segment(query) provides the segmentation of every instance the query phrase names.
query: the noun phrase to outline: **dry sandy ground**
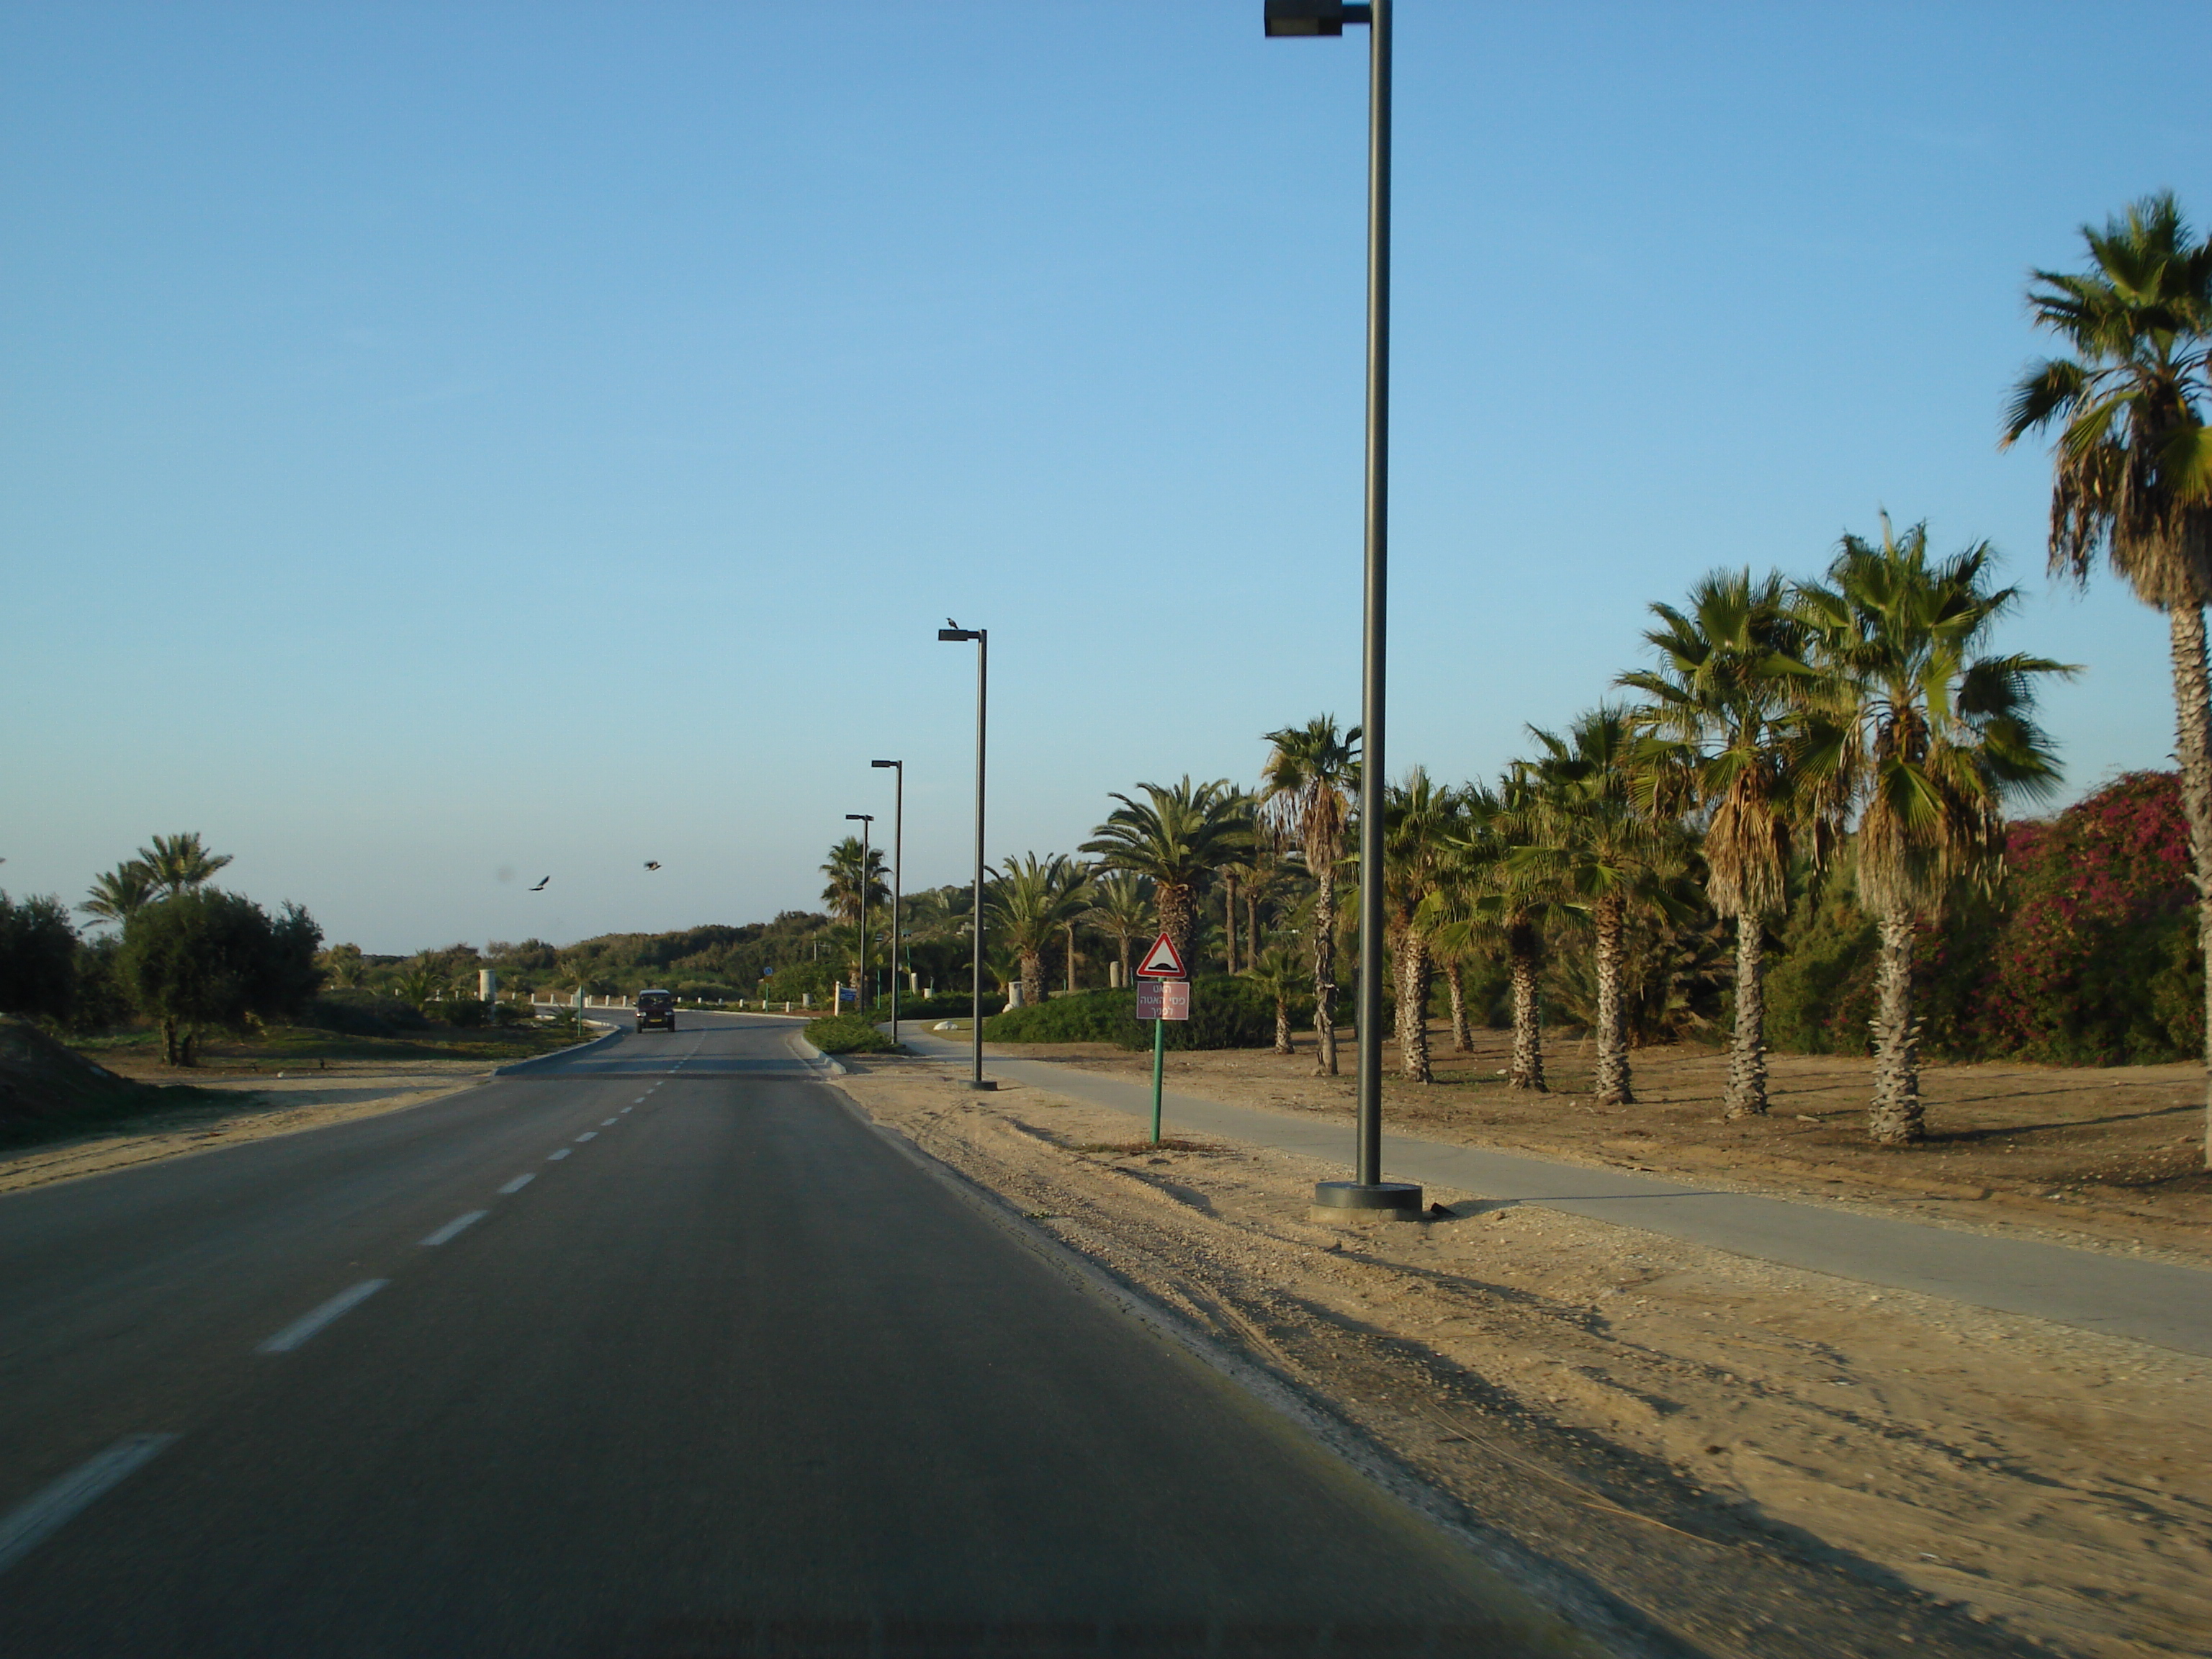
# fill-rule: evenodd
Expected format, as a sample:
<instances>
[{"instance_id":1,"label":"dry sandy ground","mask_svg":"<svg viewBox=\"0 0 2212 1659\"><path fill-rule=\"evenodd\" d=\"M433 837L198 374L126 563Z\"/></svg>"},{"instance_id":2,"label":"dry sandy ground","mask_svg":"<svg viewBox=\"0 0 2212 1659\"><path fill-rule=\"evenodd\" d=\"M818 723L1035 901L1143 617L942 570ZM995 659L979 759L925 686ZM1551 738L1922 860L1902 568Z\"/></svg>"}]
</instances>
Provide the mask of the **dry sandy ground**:
<instances>
[{"instance_id":1,"label":"dry sandy ground","mask_svg":"<svg viewBox=\"0 0 2212 1659\"><path fill-rule=\"evenodd\" d=\"M1309 1218L1311 1182L1342 1172L1271 1150L1221 1145L1161 1152L1130 1144L1131 1118L1026 1088L975 1097L948 1066L872 1058L842 1084L867 1112L1006 1200L1064 1243L1291 1383L1510 1545L1543 1556L1648 1621L1655 1648L1742 1656L2066 1652L2095 1656L2203 1654L2212 1626L2212 1364L2160 1349L1762 1263L1591 1219L1437 1191L1449 1219L1340 1229Z\"/></svg>"},{"instance_id":2,"label":"dry sandy ground","mask_svg":"<svg viewBox=\"0 0 2212 1659\"><path fill-rule=\"evenodd\" d=\"M112 1121L85 1135L0 1153L0 1192L107 1171L129 1165L328 1125L410 1106L477 1085L489 1077L489 1068L481 1060L331 1062L327 1069L257 1073L234 1076L192 1073L195 1085L236 1093L236 1104L205 1102Z\"/></svg>"},{"instance_id":3,"label":"dry sandy ground","mask_svg":"<svg viewBox=\"0 0 2212 1659\"><path fill-rule=\"evenodd\" d=\"M1448 1029L1433 1029L1437 1083L1425 1086L1385 1079L1389 1127L1409 1134L1676 1175L1775 1194L1875 1208L1948 1225L2029 1233L2098 1248L2201 1261L2212 1258L2212 1176L2203 1169L2205 1073L2194 1064L2087 1069L2001 1063L1928 1066L1923 1081L1930 1139L1921 1146L1894 1150L1871 1146L1865 1133L1870 1061L1853 1057L1771 1056L1771 1116L1727 1124L1720 1117L1726 1055L1690 1044L1635 1052L1636 1104L1601 1107L1588 1093L1591 1065L1586 1046L1569 1040L1546 1044L1552 1093L1528 1095L1504 1086L1510 1033L1477 1030L1472 1054L1451 1054ZM1170 1054L1169 1087L1261 1110L1352 1115L1352 1046L1342 1048L1343 1077L1316 1078L1307 1036L1297 1054L1281 1057L1262 1049ZM991 1046L1008 1058L1066 1060L1124 1077L1149 1076L1150 1056L1099 1044ZM1385 1067L1396 1066L1395 1045L1385 1044Z\"/></svg>"}]
</instances>

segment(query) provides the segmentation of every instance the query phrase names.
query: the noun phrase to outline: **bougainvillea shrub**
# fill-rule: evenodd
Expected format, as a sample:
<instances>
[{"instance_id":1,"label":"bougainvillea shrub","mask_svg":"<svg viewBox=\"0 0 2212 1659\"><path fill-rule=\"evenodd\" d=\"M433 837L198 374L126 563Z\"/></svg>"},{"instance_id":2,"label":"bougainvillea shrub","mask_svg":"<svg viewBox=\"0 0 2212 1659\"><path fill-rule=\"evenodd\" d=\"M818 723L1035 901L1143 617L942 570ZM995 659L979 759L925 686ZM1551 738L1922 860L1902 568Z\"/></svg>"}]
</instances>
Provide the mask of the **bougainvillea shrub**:
<instances>
[{"instance_id":1,"label":"bougainvillea shrub","mask_svg":"<svg viewBox=\"0 0 2212 1659\"><path fill-rule=\"evenodd\" d=\"M2203 1050L2203 965L2197 949L2194 889L2189 877L2188 836L2175 773L2127 774L2048 823L2014 825L2008 842L2005 924L1992 945L1978 1002L1978 1051L2069 1064L2112 1064L2185 1059Z\"/></svg>"},{"instance_id":2,"label":"bougainvillea shrub","mask_svg":"<svg viewBox=\"0 0 2212 1659\"><path fill-rule=\"evenodd\" d=\"M1916 998L1925 1053L1955 1058L2011 1058L2063 1064L2104 1065L2188 1059L2202 1051L2203 975L2178 776L2168 772L2125 775L2051 820L2016 823L2008 832L2005 879L1994 896L1960 891L1921 933ZM1778 1049L1810 1053L1866 1054L1875 1004L1875 937L1872 921L1857 907L1848 859L1820 881L1805 883L1778 939L1767 988L1770 1042Z\"/></svg>"}]
</instances>

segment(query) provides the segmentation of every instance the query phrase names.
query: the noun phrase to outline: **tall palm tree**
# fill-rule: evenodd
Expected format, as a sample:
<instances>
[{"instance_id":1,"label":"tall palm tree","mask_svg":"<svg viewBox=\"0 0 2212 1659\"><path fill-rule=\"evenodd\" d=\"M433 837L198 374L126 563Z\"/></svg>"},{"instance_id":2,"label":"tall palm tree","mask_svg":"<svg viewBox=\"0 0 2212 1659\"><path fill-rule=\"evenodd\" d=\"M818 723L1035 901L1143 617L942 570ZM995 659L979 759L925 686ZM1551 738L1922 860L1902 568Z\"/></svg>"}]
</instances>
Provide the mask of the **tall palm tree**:
<instances>
[{"instance_id":1,"label":"tall palm tree","mask_svg":"<svg viewBox=\"0 0 2212 1659\"><path fill-rule=\"evenodd\" d=\"M1880 943L1875 1080L1869 1133L1881 1145L1905 1145L1923 1137L1911 979L1917 919L1936 914L1955 884L1993 885L2003 874L2003 799L2046 795L2059 776L2048 738L2033 720L2036 678L2075 672L2051 659L2017 654L1977 656L1994 623L2016 603L2018 589L1988 585L1995 555L1984 542L1941 561L1928 559L1924 524L1895 538L1885 514L1881 546L1846 535L1823 583L1799 589L1796 608L1810 627L1814 658L1823 676L1812 763L1861 807L1856 837L1858 894L1877 921Z\"/></svg>"},{"instance_id":2,"label":"tall palm tree","mask_svg":"<svg viewBox=\"0 0 2212 1659\"><path fill-rule=\"evenodd\" d=\"M1384 914L1396 993L1395 1019L1401 1077L1424 1085L1434 1081L1426 1030L1428 1001L1434 970L1431 941L1433 912L1425 914L1421 907L1443 887L1462 812L1459 797L1451 788L1436 787L1424 769L1415 768L1403 785L1392 786L1385 791L1384 852Z\"/></svg>"},{"instance_id":3,"label":"tall palm tree","mask_svg":"<svg viewBox=\"0 0 2212 1659\"><path fill-rule=\"evenodd\" d=\"M856 946L851 968L856 1008L866 1006L866 989L863 982L866 940L860 939L859 930L865 909L875 909L887 915L890 893L886 878L887 867L882 849L865 846L859 836L847 836L835 844L820 871L828 878L821 897L834 915L855 927Z\"/></svg>"},{"instance_id":4,"label":"tall palm tree","mask_svg":"<svg viewBox=\"0 0 2212 1659\"><path fill-rule=\"evenodd\" d=\"M1623 709L1604 705L1577 718L1564 738L1534 726L1529 729L1543 752L1534 760L1538 842L1519 856L1553 878L1574 905L1588 909L1595 934L1596 1097L1606 1104L1634 1103L1621 989L1627 920L1632 905L1661 899L1668 878L1686 861L1683 839L1674 825L1657 823L1635 804L1634 732Z\"/></svg>"},{"instance_id":5,"label":"tall palm tree","mask_svg":"<svg viewBox=\"0 0 2212 1659\"><path fill-rule=\"evenodd\" d=\"M1305 969L1291 951L1280 945L1269 945L1254 957L1244 977L1273 1002L1275 1012L1275 1029L1273 1052L1287 1055L1295 1052L1291 1034L1291 1006L1305 988Z\"/></svg>"},{"instance_id":6,"label":"tall palm tree","mask_svg":"<svg viewBox=\"0 0 2212 1659\"><path fill-rule=\"evenodd\" d=\"M1656 672L1624 673L1616 683L1643 693L1650 701L1628 716L1640 732L1638 789L1642 803L1656 817L1702 819L1708 898L1735 929L1735 1012L1724 1113L1729 1119L1767 1114L1764 993L1764 927L1786 906L1786 879L1799 826L1828 823L1801 793L1792 760L1812 676L1802 659L1804 629L1788 607L1786 583L1778 572L1757 579L1744 570L1712 572L1693 585L1686 610L1655 603L1661 625L1644 635L1661 659Z\"/></svg>"},{"instance_id":7,"label":"tall palm tree","mask_svg":"<svg viewBox=\"0 0 2212 1659\"><path fill-rule=\"evenodd\" d=\"M1060 933L1084 913L1090 901L1085 870L1065 855L1058 854L1042 860L1032 852L1019 859L1007 858L988 900L995 933L1018 955L1023 1002L1031 1006L1045 1000L1044 955Z\"/></svg>"},{"instance_id":8,"label":"tall palm tree","mask_svg":"<svg viewBox=\"0 0 2212 1659\"><path fill-rule=\"evenodd\" d=\"M120 924L157 896L157 885L152 872L142 860L128 860L94 878L86 900L77 907L80 911L103 921Z\"/></svg>"},{"instance_id":9,"label":"tall palm tree","mask_svg":"<svg viewBox=\"0 0 2212 1659\"><path fill-rule=\"evenodd\" d=\"M1187 774L1177 785L1139 784L1143 801L1117 792L1111 798L1121 803L1079 850L1098 856L1104 869L1126 872L1151 879L1160 930L1170 937L1186 964L1192 963L1197 892L1211 874L1253 844L1254 830L1237 792L1225 780L1195 785Z\"/></svg>"},{"instance_id":10,"label":"tall palm tree","mask_svg":"<svg viewBox=\"0 0 2212 1659\"><path fill-rule=\"evenodd\" d=\"M2029 432L2056 427L2049 551L2051 568L2084 582L2100 555L2142 601L2166 613L2168 621L2183 796L2191 832L2201 947L2212 951L2212 688L2208 688L2204 605L2212 600L2212 443L2204 420L2212 399L2212 237L2196 242L2171 193L2138 201L2100 232L2082 226L2092 268L2077 275L2038 270L2027 299L2036 323L2067 341L2075 355L2034 364L2014 386L2000 447L2008 447ZM2207 975L2205 1017L2208 1103L2205 1159L2212 1166L2212 975Z\"/></svg>"},{"instance_id":11,"label":"tall palm tree","mask_svg":"<svg viewBox=\"0 0 2212 1659\"><path fill-rule=\"evenodd\" d=\"M1340 733L1334 714L1323 714L1299 726L1267 734L1273 748L1263 769L1261 805L1279 844L1299 847L1317 890L1312 939L1317 1075L1337 1076L1334 967L1337 872L1346 855L1346 838L1359 785L1359 727Z\"/></svg>"},{"instance_id":12,"label":"tall palm tree","mask_svg":"<svg viewBox=\"0 0 2212 1659\"><path fill-rule=\"evenodd\" d=\"M1540 983L1547 923L1556 919L1560 905L1553 871L1522 856L1538 836L1534 786L1528 763L1516 763L1494 789L1472 785L1460 791L1434 887L1418 914L1435 951L1449 958L1486 945L1503 952L1507 963L1512 1021L1509 1088L1547 1093L1542 1053Z\"/></svg>"},{"instance_id":13,"label":"tall palm tree","mask_svg":"<svg viewBox=\"0 0 2212 1659\"><path fill-rule=\"evenodd\" d=\"M1132 945L1152 930L1155 919L1149 884L1141 877L1124 871L1095 876L1091 882L1091 903L1081 919L1095 930L1114 939L1118 951L1121 983L1126 987L1132 983Z\"/></svg>"},{"instance_id":14,"label":"tall palm tree","mask_svg":"<svg viewBox=\"0 0 2212 1659\"><path fill-rule=\"evenodd\" d=\"M187 832L177 835L153 836L150 846L139 849L138 860L148 872L155 888L165 896L173 896L202 885L233 860L232 855L211 854L198 832Z\"/></svg>"}]
</instances>

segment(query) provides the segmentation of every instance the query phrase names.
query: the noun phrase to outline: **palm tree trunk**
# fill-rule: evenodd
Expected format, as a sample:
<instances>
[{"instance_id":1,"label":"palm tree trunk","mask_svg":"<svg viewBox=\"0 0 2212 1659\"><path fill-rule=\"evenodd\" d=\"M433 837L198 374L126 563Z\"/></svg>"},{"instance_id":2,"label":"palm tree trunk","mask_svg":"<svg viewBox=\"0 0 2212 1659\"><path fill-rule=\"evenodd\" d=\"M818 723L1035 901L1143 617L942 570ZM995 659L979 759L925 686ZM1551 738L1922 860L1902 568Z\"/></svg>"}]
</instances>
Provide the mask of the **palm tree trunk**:
<instances>
[{"instance_id":1,"label":"palm tree trunk","mask_svg":"<svg viewBox=\"0 0 2212 1659\"><path fill-rule=\"evenodd\" d=\"M1123 933L1118 937L1120 970L1120 982L1122 988L1129 988L1133 983L1131 953L1131 937Z\"/></svg>"},{"instance_id":2,"label":"palm tree trunk","mask_svg":"<svg viewBox=\"0 0 2212 1659\"><path fill-rule=\"evenodd\" d=\"M1294 1053L1288 999L1278 998L1276 1001L1276 1014L1274 1052L1279 1054L1290 1054Z\"/></svg>"},{"instance_id":3,"label":"palm tree trunk","mask_svg":"<svg viewBox=\"0 0 2212 1659\"><path fill-rule=\"evenodd\" d=\"M1600 899L1595 906L1597 1034L1596 1094L1601 1103L1622 1105L1633 1103L1620 994L1626 900L1616 893Z\"/></svg>"},{"instance_id":4,"label":"palm tree trunk","mask_svg":"<svg viewBox=\"0 0 2212 1659\"><path fill-rule=\"evenodd\" d=\"M1019 952L1019 976L1024 1006L1035 1006L1045 1000L1043 958L1042 951L1025 949Z\"/></svg>"},{"instance_id":5,"label":"palm tree trunk","mask_svg":"<svg viewBox=\"0 0 2212 1659\"><path fill-rule=\"evenodd\" d=\"M1256 896L1248 885L1244 899L1247 930L1246 938L1246 955L1248 962L1256 962L1260 953L1260 931Z\"/></svg>"},{"instance_id":6,"label":"palm tree trunk","mask_svg":"<svg viewBox=\"0 0 2212 1659\"><path fill-rule=\"evenodd\" d=\"M1333 860L1325 856L1314 860L1310 850L1310 862L1316 864L1314 872L1317 886L1314 927L1314 944L1316 1050L1316 1075L1334 1077L1339 1074L1335 1026L1334 966L1335 936L1335 871Z\"/></svg>"},{"instance_id":7,"label":"palm tree trunk","mask_svg":"<svg viewBox=\"0 0 2212 1659\"><path fill-rule=\"evenodd\" d=\"M1548 1092L1543 1073L1540 999L1538 988L1538 942L1534 927L1523 921L1508 926L1508 944L1513 1023L1512 1054L1509 1074L1509 1087L1536 1092Z\"/></svg>"},{"instance_id":8,"label":"palm tree trunk","mask_svg":"<svg viewBox=\"0 0 2212 1659\"><path fill-rule=\"evenodd\" d=\"M1409 927L1401 934L1395 965L1397 1038L1399 1046L1401 1075L1407 1081L1426 1084L1433 1082L1426 1029L1426 1006L1432 966L1425 939Z\"/></svg>"},{"instance_id":9,"label":"palm tree trunk","mask_svg":"<svg viewBox=\"0 0 2212 1659\"><path fill-rule=\"evenodd\" d=\"M1891 911L1879 917L1878 1000L1874 1095L1869 1120L1870 1138L1878 1144L1899 1146L1923 1139L1923 1109L1917 1086L1917 1023L1912 1010L1911 975L1914 939L1913 920L1909 911Z\"/></svg>"},{"instance_id":10,"label":"palm tree trunk","mask_svg":"<svg viewBox=\"0 0 2212 1659\"><path fill-rule=\"evenodd\" d=\"M1226 973L1233 976L1238 972L1238 927L1236 876L1225 870L1222 873L1224 898L1224 938Z\"/></svg>"},{"instance_id":11,"label":"palm tree trunk","mask_svg":"<svg viewBox=\"0 0 2212 1659\"><path fill-rule=\"evenodd\" d=\"M1736 930L1735 1016L1723 1116L1729 1120L1768 1114L1766 1049L1764 1036L1763 921L1757 916L1740 913L1735 919Z\"/></svg>"},{"instance_id":12,"label":"palm tree trunk","mask_svg":"<svg viewBox=\"0 0 2212 1659\"><path fill-rule=\"evenodd\" d=\"M2212 693L2208 692L2205 622L2201 606L2178 604L2168 610L2177 719L2177 755L2180 766L2183 801L2191 834L2193 876L2199 892L2198 912L2200 949L2206 962L2212 963ZM2205 975L2204 1030L2207 1107L2203 1160L2212 1169L2212 970Z\"/></svg>"},{"instance_id":13,"label":"palm tree trunk","mask_svg":"<svg viewBox=\"0 0 2212 1659\"><path fill-rule=\"evenodd\" d=\"M1066 988L1071 994L1077 990L1077 956L1074 926L1072 922L1066 925Z\"/></svg>"},{"instance_id":14,"label":"palm tree trunk","mask_svg":"<svg viewBox=\"0 0 2212 1659\"><path fill-rule=\"evenodd\" d=\"M1188 884L1159 882L1155 886L1155 906L1162 933L1169 937L1187 969L1193 965L1193 938L1196 920L1192 888Z\"/></svg>"},{"instance_id":15,"label":"palm tree trunk","mask_svg":"<svg viewBox=\"0 0 2212 1659\"><path fill-rule=\"evenodd\" d=\"M1448 988L1453 1031L1454 1052L1462 1054L1473 1052L1471 1029L1467 1010L1463 981L1463 964L1455 958L1446 964L1444 970Z\"/></svg>"}]
</instances>

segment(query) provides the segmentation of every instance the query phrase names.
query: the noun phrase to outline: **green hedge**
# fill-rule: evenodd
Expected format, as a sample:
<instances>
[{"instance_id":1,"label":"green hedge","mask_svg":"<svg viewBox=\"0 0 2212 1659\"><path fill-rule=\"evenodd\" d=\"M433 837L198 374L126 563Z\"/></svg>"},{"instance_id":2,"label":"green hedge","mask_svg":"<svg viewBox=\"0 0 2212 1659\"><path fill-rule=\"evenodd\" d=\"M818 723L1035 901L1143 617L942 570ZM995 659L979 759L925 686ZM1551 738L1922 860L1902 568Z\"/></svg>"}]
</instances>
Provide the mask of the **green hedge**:
<instances>
[{"instance_id":1,"label":"green hedge","mask_svg":"<svg viewBox=\"0 0 2212 1659\"><path fill-rule=\"evenodd\" d=\"M867 1021L858 1017L841 1015L823 1018L809 1022L805 1028L805 1039L823 1053L835 1054L893 1052L890 1039Z\"/></svg>"},{"instance_id":2,"label":"green hedge","mask_svg":"<svg viewBox=\"0 0 2212 1659\"><path fill-rule=\"evenodd\" d=\"M1126 989L1085 992L1014 1010L984 1023L986 1040L1015 1042L1102 1042L1138 1050L1151 1047L1151 1022L1135 1018L1136 992ZM1273 1001L1242 978L1212 977L1193 982L1191 1019L1165 1024L1165 1047L1177 1050L1269 1047L1274 1039Z\"/></svg>"}]
</instances>

